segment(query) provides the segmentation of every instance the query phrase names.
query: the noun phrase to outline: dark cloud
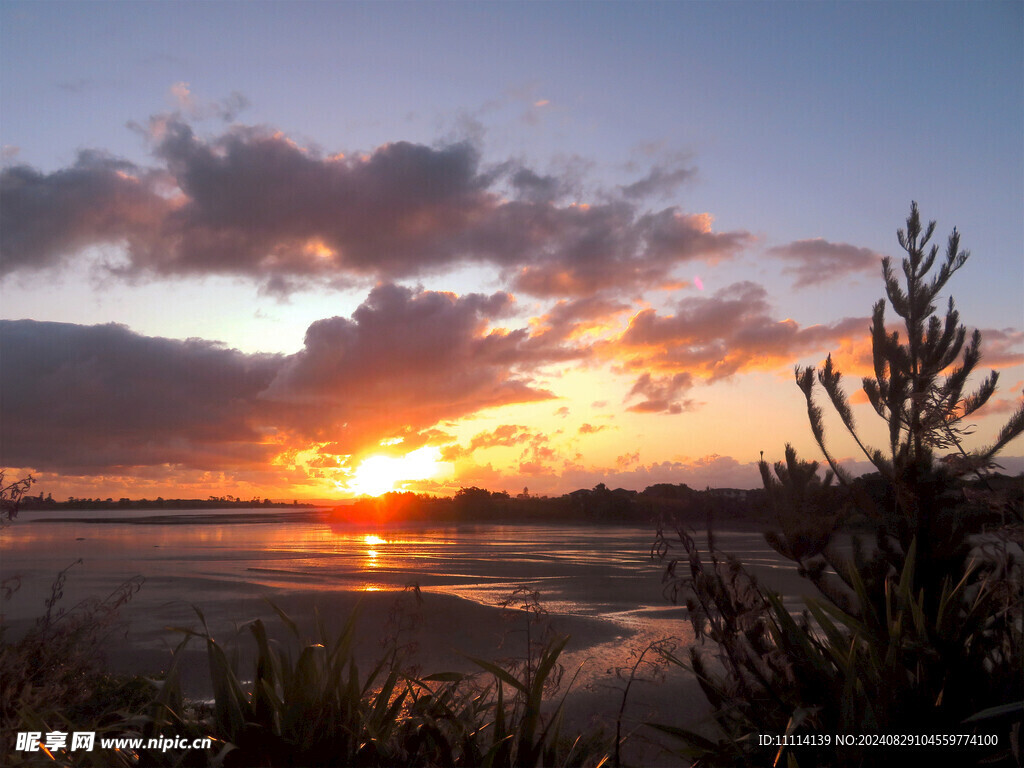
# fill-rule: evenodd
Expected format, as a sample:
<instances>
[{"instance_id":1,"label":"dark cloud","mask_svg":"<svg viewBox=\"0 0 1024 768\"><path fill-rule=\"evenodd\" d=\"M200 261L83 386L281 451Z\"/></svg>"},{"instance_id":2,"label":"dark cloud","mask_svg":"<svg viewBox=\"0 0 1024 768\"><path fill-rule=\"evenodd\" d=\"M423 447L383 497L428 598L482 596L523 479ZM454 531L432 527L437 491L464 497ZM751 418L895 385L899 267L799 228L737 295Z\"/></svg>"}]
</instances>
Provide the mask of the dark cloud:
<instances>
[{"instance_id":1,"label":"dark cloud","mask_svg":"<svg viewBox=\"0 0 1024 768\"><path fill-rule=\"evenodd\" d=\"M534 220L517 228L522 239L548 231L554 236L523 244L521 252L531 256L513 277L513 287L538 296L585 295L608 289L628 290L660 286L668 281L673 269L680 264L698 259L709 263L731 257L754 240L750 234L742 231L715 233L711 230L711 217L704 214L684 214L675 208L638 215L633 206L622 201L593 206L574 206L542 212L546 222ZM544 258L542 248L558 243L552 258Z\"/></svg>"},{"instance_id":2,"label":"dark cloud","mask_svg":"<svg viewBox=\"0 0 1024 768\"><path fill-rule=\"evenodd\" d=\"M81 152L74 166L46 175L22 165L5 168L0 174L0 276L21 269L36 269L55 266L90 246L123 243L136 250L144 248L170 210L170 202L156 193L154 175L141 173L132 164L95 152Z\"/></svg>"},{"instance_id":3,"label":"dark cloud","mask_svg":"<svg viewBox=\"0 0 1024 768\"><path fill-rule=\"evenodd\" d=\"M792 264L782 269L784 273L793 275L796 279L794 286L798 288L811 286L841 279L856 273L879 272L881 255L869 249L843 243L833 243L820 238L797 241L768 249L768 254L785 260Z\"/></svg>"},{"instance_id":4,"label":"dark cloud","mask_svg":"<svg viewBox=\"0 0 1024 768\"><path fill-rule=\"evenodd\" d=\"M255 129L235 129L214 143L201 142L186 124L170 123L157 149L187 200L165 222L175 241L149 254L147 266L166 272L184 271L298 275L333 274L403 276L429 270L432 266L462 258L453 239L494 204L485 189L488 180L479 174L477 151L465 143L437 149L401 142L383 146L370 155L331 159L317 157L282 136Z\"/></svg>"},{"instance_id":5,"label":"dark cloud","mask_svg":"<svg viewBox=\"0 0 1024 768\"><path fill-rule=\"evenodd\" d=\"M262 428L268 425L258 401L259 393L269 385L281 364L279 356L247 355L207 341L143 337L119 325L84 326L24 321L0 321L0 421L3 425L2 465L85 474L135 466L168 464L213 470L261 465L273 458L273 446L265 445Z\"/></svg>"},{"instance_id":6,"label":"dark cloud","mask_svg":"<svg viewBox=\"0 0 1024 768\"><path fill-rule=\"evenodd\" d=\"M725 378L746 369L775 369L809 353L824 352L832 345L850 337L865 334L869 325L869 318L846 318L829 325L802 326L790 319L774 319L764 287L751 282L739 282L723 288L711 296L691 296L678 301L675 314L662 316L652 309L643 310L632 318L628 327L619 339L602 347L602 351L623 360L626 368L673 372L692 372L709 379Z\"/></svg>"},{"instance_id":7,"label":"dark cloud","mask_svg":"<svg viewBox=\"0 0 1024 768\"><path fill-rule=\"evenodd\" d=\"M630 199L639 199L651 196L662 196L671 194L684 182L696 175L696 169L691 167L659 166L653 167L644 178L630 184L621 187L623 195Z\"/></svg>"},{"instance_id":8,"label":"dark cloud","mask_svg":"<svg viewBox=\"0 0 1024 768\"><path fill-rule=\"evenodd\" d=\"M642 401L631 406L627 410L635 412L678 414L693 407L693 400L682 400L681 396L693 387L693 378L688 372L681 372L673 375L654 377L649 373L642 374L631 389L627 400L637 396L642 397Z\"/></svg>"},{"instance_id":9,"label":"dark cloud","mask_svg":"<svg viewBox=\"0 0 1024 768\"><path fill-rule=\"evenodd\" d=\"M201 139L179 115L154 118L148 129L160 167L148 169L96 153L83 153L74 166L47 174L21 165L4 169L0 178L3 272L53 267L95 245L124 246L128 261L117 268L124 273L144 276L225 274L251 277L270 290L287 291L308 280L342 282L397 279L429 273L467 262L498 267L516 288L539 295L589 295L599 290L645 287L662 283L676 265L694 259L714 260L730 256L753 240L746 232L713 233L709 216L686 214L671 206L655 213L638 208L625 196L592 206L556 203L568 188L567 181L511 163L484 170L476 147L465 141L435 148L399 141L365 154L324 156L267 129L236 125L214 139ZM240 96L217 107L226 118L245 105ZM185 84L178 84L186 106L193 104Z\"/></svg>"},{"instance_id":10,"label":"dark cloud","mask_svg":"<svg viewBox=\"0 0 1024 768\"><path fill-rule=\"evenodd\" d=\"M461 296L382 285L376 288L350 318L334 317L311 324L302 350L291 356L250 355L211 342L144 337L118 325L86 326L6 320L0 324L0 422L4 424L1 462L5 465L84 474L162 464L223 471L266 466L275 456L319 446L324 456L355 454L397 435L407 437L406 446L423 444L433 425L490 407L552 398L532 377L541 365L583 354L567 346L532 344L527 330L491 330L488 323L509 311L511 300L507 294Z\"/></svg>"},{"instance_id":11,"label":"dark cloud","mask_svg":"<svg viewBox=\"0 0 1024 768\"><path fill-rule=\"evenodd\" d=\"M562 184L556 177L548 175L542 176L527 168L521 168L512 175L510 182L520 198L530 202L538 202L543 203L555 201L563 193Z\"/></svg>"}]
</instances>

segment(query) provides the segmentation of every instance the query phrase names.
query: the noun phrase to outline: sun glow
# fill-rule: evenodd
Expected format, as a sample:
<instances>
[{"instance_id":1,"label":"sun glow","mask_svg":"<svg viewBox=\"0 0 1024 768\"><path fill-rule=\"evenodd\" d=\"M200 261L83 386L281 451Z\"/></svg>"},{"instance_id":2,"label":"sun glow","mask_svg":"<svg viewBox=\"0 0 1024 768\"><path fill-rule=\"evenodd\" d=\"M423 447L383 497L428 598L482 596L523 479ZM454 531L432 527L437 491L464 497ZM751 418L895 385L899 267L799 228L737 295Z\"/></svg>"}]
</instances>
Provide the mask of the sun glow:
<instances>
[{"instance_id":1,"label":"sun glow","mask_svg":"<svg viewBox=\"0 0 1024 768\"><path fill-rule=\"evenodd\" d=\"M398 485L405 482L428 479L436 475L441 469L440 451L437 447L427 446L411 452L402 457L395 457L380 455L371 456L361 462L347 486L350 491L362 495L376 496L395 490Z\"/></svg>"},{"instance_id":2,"label":"sun glow","mask_svg":"<svg viewBox=\"0 0 1024 768\"><path fill-rule=\"evenodd\" d=\"M304 246L304 252L311 256L322 259L329 259L333 258L338 254L335 250L331 248L320 238L312 238L307 240Z\"/></svg>"}]
</instances>

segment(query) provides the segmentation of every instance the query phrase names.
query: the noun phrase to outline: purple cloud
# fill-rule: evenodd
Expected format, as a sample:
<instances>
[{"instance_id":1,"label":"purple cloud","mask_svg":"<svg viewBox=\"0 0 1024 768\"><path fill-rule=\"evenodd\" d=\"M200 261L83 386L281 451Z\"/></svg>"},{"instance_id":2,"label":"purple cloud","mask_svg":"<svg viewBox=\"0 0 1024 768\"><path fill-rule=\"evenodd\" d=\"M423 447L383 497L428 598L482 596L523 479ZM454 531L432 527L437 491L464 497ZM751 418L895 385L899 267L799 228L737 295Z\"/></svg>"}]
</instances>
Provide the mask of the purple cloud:
<instances>
[{"instance_id":1,"label":"purple cloud","mask_svg":"<svg viewBox=\"0 0 1024 768\"><path fill-rule=\"evenodd\" d=\"M881 255L869 249L843 243L833 243L820 238L797 241L767 249L770 255L786 260L790 265L783 268L784 273L795 276L796 280L794 286L798 288L811 286L842 279L858 273L879 272Z\"/></svg>"},{"instance_id":2,"label":"purple cloud","mask_svg":"<svg viewBox=\"0 0 1024 768\"><path fill-rule=\"evenodd\" d=\"M681 180L680 170L654 173L597 205L559 203L572 181L539 174L514 162L484 169L477 148L466 142L434 147L397 141L364 154L324 156L266 128L235 126L214 138L203 139L179 116L162 117L150 123L158 167L146 168L96 152L82 152L74 166L47 174L22 165L0 171L1 274L58 267L94 245L123 247L128 261L108 268L132 276L236 275L252 278L271 290L287 291L303 281L357 283L413 277L468 263L491 265L501 271L516 289L539 295L589 295L596 291L632 289L662 284L676 265L695 259L710 261L730 257L753 240L745 231L713 233L709 216L668 208L653 212L631 202L643 188Z\"/></svg>"}]
</instances>

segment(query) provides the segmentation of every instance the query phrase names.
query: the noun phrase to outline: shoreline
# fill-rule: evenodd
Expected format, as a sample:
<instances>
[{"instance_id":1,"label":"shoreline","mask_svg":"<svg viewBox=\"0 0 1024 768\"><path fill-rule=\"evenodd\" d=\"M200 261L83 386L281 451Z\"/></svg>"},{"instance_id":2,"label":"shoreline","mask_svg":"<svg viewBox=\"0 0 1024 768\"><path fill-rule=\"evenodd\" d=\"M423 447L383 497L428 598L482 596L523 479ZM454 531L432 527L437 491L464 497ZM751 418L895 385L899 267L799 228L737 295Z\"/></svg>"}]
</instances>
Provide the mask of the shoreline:
<instances>
[{"instance_id":1,"label":"shoreline","mask_svg":"<svg viewBox=\"0 0 1024 768\"><path fill-rule=\"evenodd\" d=\"M320 523L352 531L366 530L423 531L467 527L496 526L505 528L544 527L596 528L607 529L619 527L640 530L656 530L659 519L641 520L634 518L533 517L525 519L509 516L420 519L354 519L338 517L333 510L320 507L296 509L252 507L226 510L214 509L208 511L184 508L163 510L156 514L140 516L130 514L151 511L147 509L113 510L95 510L100 513L109 512L125 513L117 516L104 515L98 516L76 515L55 517L50 515L64 510L23 510L12 525L64 523L113 525L117 524L140 525L220 525L294 523ZM765 522L746 518L727 517L715 522L724 528L759 533L770 528ZM688 530L705 531L708 520L705 515L679 515L678 522ZM32 513L45 512L47 516L37 517ZM82 512L90 510L65 510L69 512Z\"/></svg>"}]
</instances>

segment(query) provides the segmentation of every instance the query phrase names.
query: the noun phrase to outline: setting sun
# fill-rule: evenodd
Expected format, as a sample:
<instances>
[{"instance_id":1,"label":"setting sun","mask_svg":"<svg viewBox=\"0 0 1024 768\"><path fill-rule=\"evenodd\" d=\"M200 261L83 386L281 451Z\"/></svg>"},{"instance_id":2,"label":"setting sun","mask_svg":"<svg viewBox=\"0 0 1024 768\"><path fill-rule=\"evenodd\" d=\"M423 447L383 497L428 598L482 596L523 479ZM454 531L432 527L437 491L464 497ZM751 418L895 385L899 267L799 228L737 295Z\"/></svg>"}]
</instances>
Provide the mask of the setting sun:
<instances>
[{"instance_id":1,"label":"setting sun","mask_svg":"<svg viewBox=\"0 0 1024 768\"><path fill-rule=\"evenodd\" d=\"M397 485L404 482L427 479L436 475L441 470L440 453L437 447L426 446L399 457L379 455L371 456L361 462L348 486L349 490L357 494L375 496L395 490Z\"/></svg>"}]
</instances>

